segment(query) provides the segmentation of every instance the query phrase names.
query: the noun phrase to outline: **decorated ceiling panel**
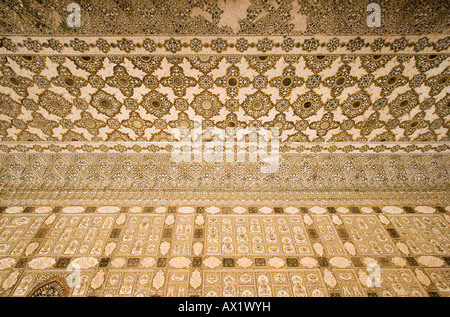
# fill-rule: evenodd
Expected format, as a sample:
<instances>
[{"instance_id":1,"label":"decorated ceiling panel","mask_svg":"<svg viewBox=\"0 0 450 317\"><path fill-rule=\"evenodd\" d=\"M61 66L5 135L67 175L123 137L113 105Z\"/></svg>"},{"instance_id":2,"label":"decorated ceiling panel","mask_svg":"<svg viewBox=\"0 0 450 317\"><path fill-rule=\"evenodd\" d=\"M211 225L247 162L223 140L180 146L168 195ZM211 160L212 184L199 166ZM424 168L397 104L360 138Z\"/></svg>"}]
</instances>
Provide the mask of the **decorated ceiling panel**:
<instances>
[{"instance_id":1,"label":"decorated ceiling panel","mask_svg":"<svg viewBox=\"0 0 450 317\"><path fill-rule=\"evenodd\" d=\"M437 203L447 199L450 176L448 160L450 129L450 70L448 24L449 4L445 1L379 1L383 21L380 27L367 27L367 1L325 1L318 5L313 1L197 1L79 1L81 21L80 27L67 27L68 1L24 1L8 3L0 8L0 168L3 199L16 203L28 199L42 202L54 199L77 201L166 199L234 200L263 199L331 202L335 199L350 204L366 199L377 203L390 199L396 203L416 200ZM219 153L232 130L232 140L243 141L248 157L241 161L177 161L170 154L186 140L188 134L187 151L212 146ZM259 162L250 161L249 134L239 135L236 131L272 130L279 131L279 143L267 147L279 151L277 170L263 172Z\"/></svg>"},{"instance_id":2,"label":"decorated ceiling panel","mask_svg":"<svg viewBox=\"0 0 450 317\"><path fill-rule=\"evenodd\" d=\"M180 128L224 130L228 128L278 128L281 142L319 143L338 142L447 142L449 135L449 98L448 90L450 75L448 54L443 53L449 46L448 37L416 38L394 37L391 43L377 43L383 39L373 37L317 40L313 38L291 38L279 41L275 38L223 38L203 39L171 38L163 40L144 38L97 39L94 43L92 38L48 39L6 38L1 59L1 132L3 142L135 142L159 142L177 141L172 129ZM246 49L237 48L244 42L258 54L246 54ZM236 54L217 54L228 49ZM339 47L345 54L332 53ZM284 47L289 40L293 41L290 48ZM109 53L110 49L123 53ZM209 54L202 53L204 46Z\"/></svg>"},{"instance_id":3,"label":"decorated ceiling panel","mask_svg":"<svg viewBox=\"0 0 450 317\"><path fill-rule=\"evenodd\" d=\"M370 296L450 296L450 159L450 76L449 0L98 0L0 0L0 296ZM368 22L372 9L379 14L378 26ZM272 131L261 138L253 138L256 131Z\"/></svg>"},{"instance_id":4,"label":"decorated ceiling panel","mask_svg":"<svg viewBox=\"0 0 450 317\"><path fill-rule=\"evenodd\" d=\"M193 0L189 1L173 0L99 0L95 1L81 0L74 2L81 6L82 22L78 28L71 28L66 25L67 7L73 0L52 1L46 0L37 1L29 0L3 0L0 10L0 34L97 34L158 34L173 35L177 34L214 35L223 34L282 35L324 34L328 35L407 34L425 34L445 32L449 27L448 17L450 8L448 1L444 0L421 1L417 0L381 0L374 2L380 6L384 19L378 28L369 27L366 23L368 5L375 1L365 0L323 0Z\"/></svg>"}]
</instances>

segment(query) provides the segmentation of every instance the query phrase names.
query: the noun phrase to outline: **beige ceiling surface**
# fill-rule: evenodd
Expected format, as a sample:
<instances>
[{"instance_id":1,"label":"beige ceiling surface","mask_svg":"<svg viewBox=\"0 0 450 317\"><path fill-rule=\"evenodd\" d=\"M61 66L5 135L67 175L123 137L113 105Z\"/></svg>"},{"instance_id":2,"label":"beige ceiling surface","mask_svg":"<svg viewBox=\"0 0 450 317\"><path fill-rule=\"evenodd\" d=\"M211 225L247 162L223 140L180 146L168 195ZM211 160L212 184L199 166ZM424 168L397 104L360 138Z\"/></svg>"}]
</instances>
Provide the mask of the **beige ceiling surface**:
<instances>
[{"instance_id":1,"label":"beige ceiling surface","mask_svg":"<svg viewBox=\"0 0 450 317\"><path fill-rule=\"evenodd\" d=\"M427 198L431 204L448 199L449 167L450 64L449 60L448 3L438 1L381 3L382 28L367 28L367 0L348 4L343 1L331 1L315 7L308 1L207 1L99 2L94 5L81 1L81 28L67 28L65 22L67 2L44 2L40 4L24 1L1 8L0 31L3 35L0 48L0 140L2 193L9 201L59 199L123 199L122 194L136 200L190 197L207 200L288 199L330 201L334 199L350 204L362 199L381 201L389 199L398 204ZM176 129L195 131L188 139L204 147L224 141L226 130L245 131L277 128L280 134L278 171L262 173L257 162L175 162L169 154L181 139Z\"/></svg>"},{"instance_id":2,"label":"beige ceiling surface","mask_svg":"<svg viewBox=\"0 0 450 317\"><path fill-rule=\"evenodd\" d=\"M331 44L336 39L292 38L294 48L284 54L278 53L286 42L270 38L195 38L201 48L196 51L193 38L180 38L158 39L140 38L98 39L92 53L100 49L99 41L103 43L105 54L90 54L93 38L11 38L3 50L6 54L1 57L1 129L2 141L9 144L16 142L124 142L166 142L179 140L173 131L178 128L212 130L209 136L203 135L203 139L211 138L227 128L244 129L279 128L281 142L296 143L329 143L354 142L360 144L387 142L392 143L426 142L445 150L449 135L448 116L450 112L448 90L450 75L448 55L444 53L448 44L447 37L435 36L430 40L426 37L394 37L389 45L376 49L378 38L347 38L339 40L347 54L336 54ZM236 50L242 39L250 46L255 45L258 54L218 54L218 52ZM109 47L121 50L123 54L109 53ZM145 46L160 47L160 55ZM192 54L179 53L177 47L183 47ZM205 54L201 51L204 46L212 52Z\"/></svg>"},{"instance_id":3,"label":"beige ceiling surface","mask_svg":"<svg viewBox=\"0 0 450 317\"><path fill-rule=\"evenodd\" d=\"M448 1L442 0L423 1L417 0L375 1L380 6L382 17L381 27L375 28L368 27L366 23L368 5L374 1L364 0L349 1L341 0L301 0L194 0L190 1L168 0L100 0L96 1L82 0L75 2L81 6L82 22L79 28L70 28L66 26L67 5L75 1L67 0L59 1L5 0L0 10L0 34L92 34L96 35L115 34L161 34L170 35L181 34L216 35L221 34L284 35L323 34L327 35L416 34L444 33L449 27L448 19L450 7Z\"/></svg>"},{"instance_id":4,"label":"beige ceiling surface","mask_svg":"<svg viewBox=\"0 0 450 317\"><path fill-rule=\"evenodd\" d=\"M120 0L2 0L0 7L0 296L385 296L450 296L450 179L449 140L450 118L449 1L373 0L164 0L142 1ZM273 134L265 153L247 142L256 130L277 129L281 132L278 144ZM373 1L381 6L381 27L369 28L366 23L367 5ZM66 6L75 1L81 8L81 27L68 28ZM246 153L245 157L223 157L224 138L231 142L230 154ZM186 156L173 156L182 143ZM217 156L205 155L213 147ZM186 137L176 133L180 128Z\"/></svg>"}]
</instances>

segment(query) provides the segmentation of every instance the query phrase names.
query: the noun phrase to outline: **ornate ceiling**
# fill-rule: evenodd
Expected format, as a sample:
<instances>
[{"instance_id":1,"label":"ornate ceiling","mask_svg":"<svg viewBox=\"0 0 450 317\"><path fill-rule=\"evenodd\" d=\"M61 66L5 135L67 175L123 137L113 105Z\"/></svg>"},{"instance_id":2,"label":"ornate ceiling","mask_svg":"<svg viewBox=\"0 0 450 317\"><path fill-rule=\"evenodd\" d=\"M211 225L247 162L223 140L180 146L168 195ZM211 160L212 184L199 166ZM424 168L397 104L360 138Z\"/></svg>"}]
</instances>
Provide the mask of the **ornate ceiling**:
<instances>
[{"instance_id":1,"label":"ornate ceiling","mask_svg":"<svg viewBox=\"0 0 450 317\"><path fill-rule=\"evenodd\" d=\"M86 34L103 35L124 34L133 35L137 34L192 35L305 35L326 34L324 35L417 34L446 33L449 27L448 15L450 6L446 0L421 1L401 0L394 1L384 0L376 2L381 8L384 19L379 28L369 28L366 23L368 0L358 1L326 0L322 1L310 0L193 0L189 1L173 0L166 1L152 0L99 0L94 2L87 0L76 1L82 8L82 22L79 28L69 28L65 22L68 14L66 9L71 0L56 1L4 0L0 12L0 34L62 34L71 35Z\"/></svg>"},{"instance_id":2,"label":"ornate ceiling","mask_svg":"<svg viewBox=\"0 0 450 317\"><path fill-rule=\"evenodd\" d=\"M0 7L0 296L450 296L450 138L450 110L449 1L373 0L160 0L146 1L116 0L2 0ZM375 1L381 8L381 27L367 27L368 5ZM80 27L67 26L67 6L74 1L80 5ZM272 132L256 139L255 130Z\"/></svg>"},{"instance_id":3,"label":"ornate ceiling","mask_svg":"<svg viewBox=\"0 0 450 317\"><path fill-rule=\"evenodd\" d=\"M450 128L445 120L450 112L448 92L450 73L447 55L430 52L426 54L330 54L330 45L319 53L299 54L267 54L274 44L283 44L270 39L256 40L247 45L255 44L260 54L218 55L167 54L167 50L177 51L176 47L188 43L174 38L165 41L164 55L139 55L131 52L136 45L153 47L163 44L146 38L140 42L124 39L113 42L101 38L96 41L105 44L105 52L114 43L129 54L88 55L91 49L82 49L94 41L77 39L71 40L72 47L54 55L8 55L2 57L1 96L1 113L7 119L2 121L1 132L4 141L171 141L168 128L201 126L222 129L226 127L276 127L281 129L281 141L302 142L362 142L447 141ZM210 44L210 50L226 51L228 45L239 45L241 38L234 43L218 37L204 43L199 39L199 47ZM41 40L16 40L8 46L29 54L28 44L32 42L38 47L48 43ZM411 50L429 39L425 37L415 42L411 40ZM66 55L64 51L82 51L85 55ZM62 41L53 38L55 47L63 46ZM312 47L320 45L319 40L310 40ZM300 51L308 51L306 38ZM356 46L364 46L365 41L359 37L360 43ZM191 40L191 53L195 53ZM24 49L17 48L22 42ZM294 45L303 39L296 39Z\"/></svg>"},{"instance_id":4,"label":"ornate ceiling","mask_svg":"<svg viewBox=\"0 0 450 317\"><path fill-rule=\"evenodd\" d=\"M445 1L380 3L384 17L381 28L368 28L365 21L367 1L351 3L333 0L314 7L312 1L153 1L102 1L94 4L80 0L82 19L81 28L68 28L65 22L67 1L41 3L24 1L2 6L0 10L0 125L0 182L4 198L16 202L26 199L68 199L69 192L75 192L73 199L121 200L123 191L137 200L187 198L199 200L237 200L270 199L326 202L334 199L348 205L365 198L369 201L392 199L392 204L429 198L430 203L448 201L449 170L450 76L448 22L449 4ZM223 141L226 130L277 128L280 132L280 161L278 171L262 173L257 162L173 162L169 154L182 137L172 132L177 128L199 131L191 141Z\"/></svg>"}]
</instances>

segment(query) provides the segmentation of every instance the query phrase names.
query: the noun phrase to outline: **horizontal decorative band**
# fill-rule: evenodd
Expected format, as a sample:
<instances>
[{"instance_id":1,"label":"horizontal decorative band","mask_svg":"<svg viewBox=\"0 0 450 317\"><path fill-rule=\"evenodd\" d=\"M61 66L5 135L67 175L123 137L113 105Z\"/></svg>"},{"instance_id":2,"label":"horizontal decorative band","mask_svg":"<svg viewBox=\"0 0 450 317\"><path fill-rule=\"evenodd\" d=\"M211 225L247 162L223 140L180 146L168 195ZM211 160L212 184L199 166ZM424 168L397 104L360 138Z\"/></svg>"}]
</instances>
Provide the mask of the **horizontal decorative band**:
<instances>
[{"instance_id":1,"label":"horizontal decorative band","mask_svg":"<svg viewBox=\"0 0 450 317\"><path fill-rule=\"evenodd\" d=\"M70 142L57 142L55 143L43 141L39 142L0 142L0 154L3 153L170 153L175 150L176 142L85 142L76 141ZM392 153L450 153L450 144L446 142L370 142L363 143L352 142L284 142L280 144L278 151L281 153ZM193 143L193 146L183 151L187 152L204 151L209 150L215 144L205 143L200 147ZM249 146L240 147L240 150L246 152L250 151ZM223 143L221 148L225 149ZM234 152L238 152L237 147Z\"/></svg>"},{"instance_id":2,"label":"horizontal decorative band","mask_svg":"<svg viewBox=\"0 0 450 317\"><path fill-rule=\"evenodd\" d=\"M53 190L49 191L15 190L2 190L2 206L21 206L25 205L40 206L65 206L69 205L89 207L111 205L126 207L141 205L155 206L157 204L168 206L176 206L213 205L226 208L231 205L242 206L246 208L256 207L260 208L269 205L285 208L291 206L302 206L302 208L318 206L325 208L332 206L341 206L345 209L352 210L350 207L366 206L370 207L371 213L376 213L371 206L380 206L388 205L397 206L391 209L401 214L409 214L402 207L407 206L435 206L430 213L449 213L449 207L450 203L448 191L432 192L420 191L402 192L332 192L314 193L252 192L241 193L219 192L211 193L199 192L172 192L168 191L152 192L112 191L97 191L93 190L85 191L63 191Z\"/></svg>"},{"instance_id":3,"label":"horizontal decorative band","mask_svg":"<svg viewBox=\"0 0 450 317\"><path fill-rule=\"evenodd\" d=\"M9 214L53 214L57 213L62 214L122 214L126 213L131 214L202 214L220 216L233 214L236 215L287 215L310 214L314 215L333 214L392 214L396 215L401 214L443 214L450 213L450 206L417 206L413 207L409 206L402 207L396 206L361 206L356 207L334 206L320 206L316 205L305 207L292 206L286 203L284 207L278 206L269 206L265 205L257 206L245 206L239 205L234 207L211 205L197 206L196 204L175 206L176 205L154 205L149 202L149 205L125 206L121 205L109 205L89 206L74 205L54 206L42 206L32 207L16 206L0 207L0 213Z\"/></svg>"},{"instance_id":4,"label":"horizontal decorative band","mask_svg":"<svg viewBox=\"0 0 450 317\"><path fill-rule=\"evenodd\" d=\"M0 54L36 54L47 55L70 54L78 55L91 54L149 54L156 55L189 54L312 54L391 54L399 53L406 54L446 53L450 44L450 37L446 35L432 35L422 36L322 36L295 36L291 37L275 36L201 36L197 37L189 36L170 37L166 36L153 36L149 37L137 36L92 37L88 36L69 37L57 36L13 36L3 37L0 41Z\"/></svg>"}]
</instances>

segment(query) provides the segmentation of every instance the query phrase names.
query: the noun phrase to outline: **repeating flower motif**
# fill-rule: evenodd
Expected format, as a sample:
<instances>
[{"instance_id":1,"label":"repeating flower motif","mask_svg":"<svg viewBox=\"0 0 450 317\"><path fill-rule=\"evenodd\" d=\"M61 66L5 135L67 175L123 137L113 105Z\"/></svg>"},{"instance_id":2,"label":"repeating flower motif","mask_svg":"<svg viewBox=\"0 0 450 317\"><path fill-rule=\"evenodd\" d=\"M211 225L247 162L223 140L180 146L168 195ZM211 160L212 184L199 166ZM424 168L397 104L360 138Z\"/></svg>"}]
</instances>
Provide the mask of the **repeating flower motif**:
<instances>
[{"instance_id":1,"label":"repeating flower motif","mask_svg":"<svg viewBox=\"0 0 450 317\"><path fill-rule=\"evenodd\" d=\"M380 113L378 112L374 112L376 113L371 114L369 118L366 120L358 122L355 126L355 128L359 129L361 131L361 135L363 136L367 136L371 134L374 130L381 128L384 126L384 122L380 120Z\"/></svg>"},{"instance_id":2,"label":"repeating flower motif","mask_svg":"<svg viewBox=\"0 0 450 317\"><path fill-rule=\"evenodd\" d=\"M447 56L444 54L421 54L416 56L416 66L419 70L420 72L424 73L431 69L438 67L443 61L447 59Z\"/></svg>"},{"instance_id":3,"label":"repeating flower motif","mask_svg":"<svg viewBox=\"0 0 450 317\"><path fill-rule=\"evenodd\" d=\"M172 88L176 96L181 97L186 94L186 88L195 86L197 84L196 80L192 77L188 77L184 75L183 69L179 66L172 66L170 69L170 76L166 77L162 77L160 82L164 86Z\"/></svg>"},{"instance_id":4,"label":"repeating flower motif","mask_svg":"<svg viewBox=\"0 0 450 317\"><path fill-rule=\"evenodd\" d=\"M106 83L113 87L119 88L123 95L130 97L133 95L134 89L141 86L143 82L139 78L130 76L127 71L125 67L119 65L115 65L113 70L115 75L106 78Z\"/></svg>"},{"instance_id":5,"label":"repeating flower motif","mask_svg":"<svg viewBox=\"0 0 450 317\"><path fill-rule=\"evenodd\" d=\"M188 56L187 58L189 61L192 67L200 71L205 74L209 73L212 70L217 68L222 58L221 56L211 55L202 55L200 56Z\"/></svg>"},{"instance_id":6,"label":"repeating flower motif","mask_svg":"<svg viewBox=\"0 0 450 317\"><path fill-rule=\"evenodd\" d=\"M243 52L244 52L248 49L249 45L248 40L244 38L241 38L237 40L236 45L235 45L237 50L242 53Z\"/></svg>"},{"instance_id":7,"label":"repeating flower motif","mask_svg":"<svg viewBox=\"0 0 450 317\"><path fill-rule=\"evenodd\" d=\"M82 55L80 56L68 56L68 58L72 60L75 64L78 67L92 74L96 74L98 70L102 68L105 57L100 56Z\"/></svg>"},{"instance_id":8,"label":"repeating flower motif","mask_svg":"<svg viewBox=\"0 0 450 317\"><path fill-rule=\"evenodd\" d=\"M0 120L0 135L5 136L7 135L7 129L11 128L12 124L10 122L2 120Z\"/></svg>"},{"instance_id":9,"label":"repeating flower motif","mask_svg":"<svg viewBox=\"0 0 450 317\"><path fill-rule=\"evenodd\" d=\"M370 97L366 92L362 90L348 97L348 99L344 102L342 106L344 115L345 115L349 118L352 119L360 115L364 114L369 107L371 103Z\"/></svg>"},{"instance_id":10,"label":"repeating flower motif","mask_svg":"<svg viewBox=\"0 0 450 317\"><path fill-rule=\"evenodd\" d=\"M332 52L336 50L339 46L339 39L335 38L334 38L330 40L328 40L330 41L326 44L329 51Z\"/></svg>"},{"instance_id":11,"label":"repeating flower motif","mask_svg":"<svg viewBox=\"0 0 450 317\"><path fill-rule=\"evenodd\" d=\"M7 95L0 93L0 114L10 116L8 117L14 118L18 116L21 112L21 106L20 104L16 102Z\"/></svg>"},{"instance_id":12,"label":"repeating flower motif","mask_svg":"<svg viewBox=\"0 0 450 317\"><path fill-rule=\"evenodd\" d=\"M322 107L322 103L319 95L318 95L312 91L308 91L306 94L299 96L297 100L291 105L295 115L303 119L305 119L311 116L317 112L320 107Z\"/></svg>"},{"instance_id":13,"label":"repeating flower motif","mask_svg":"<svg viewBox=\"0 0 450 317\"><path fill-rule=\"evenodd\" d=\"M312 52L310 51L316 50L319 45L319 40L315 39L306 39L303 44L302 47L305 51Z\"/></svg>"},{"instance_id":14,"label":"repeating flower motif","mask_svg":"<svg viewBox=\"0 0 450 317\"><path fill-rule=\"evenodd\" d=\"M106 124L102 121L94 118L91 113L84 111L81 114L81 119L75 121L74 124L79 127L87 129L92 135L98 135L99 133L99 129L106 126Z\"/></svg>"},{"instance_id":15,"label":"repeating flower motif","mask_svg":"<svg viewBox=\"0 0 450 317\"><path fill-rule=\"evenodd\" d=\"M9 57L22 67L31 71L37 74L39 74L45 67L46 66L45 59L43 56L35 55L22 55L18 56L11 56Z\"/></svg>"},{"instance_id":16,"label":"repeating flower motif","mask_svg":"<svg viewBox=\"0 0 450 317\"><path fill-rule=\"evenodd\" d=\"M270 81L270 85L279 89L279 93L281 97L285 97L289 95L294 88L302 86L305 82L303 78L299 76L296 76L295 69L294 67L290 65L284 69L282 75L274 78Z\"/></svg>"},{"instance_id":17,"label":"repeating flower motif","mask_svg":"<svg viewBox=\"0 0 450 317\"><path fill-rule=\"evenodd\" d=\"M425 116L425 112L420 112L414 116L412 120L407 120L399 124L400 128L401 128L405 129L404 136L409 136L415 132L416 130L425 128L428 126L429 122L426 120L424 120Z\"/></svg>"},{"instance_id":18,"label":"repeating flower motif","mask_svg":"<svg viewBox=\"0 0 450 317\"><path fill-rule=\"evenodd\" d=\"M110 45L107 41L102 38L98 38L96 42L96 46L104 53L107 53L110 49Z\"/></svg>"},{"instance_id":19,"label":"repeating flower motif","mask_svg":"<svg viewBox=\"0 0 450 317\"><path fill-rule=\"evenodd\" d=\"M289 130L293 128L294 127L294 123L286 119L286 114L284 113L278 113L272 121L264 123L263 127L268 128L275 128L281 130Z\"/></svg>"},{"instance_id":20,"label":"repeating flower motif","mask_svg":"<svg viewBox=\"0 0 450 317\"><path fill-rule=\"evenodd\" d=\"M54 134L53 133L53 129L59 126L60 125L56 122L51 120L46 119L44 116L39 113L35 112L32 113L33 120L27 122L27 123L30 127L35 128L42 130L45 134L50 135Z\"/></svg>"},{"instance_id":21,"label":"repeating flower motif","mask_svg":"<svg viewBox=\"0 0 450 317\"><path fill-rule=\"evenodd\" d=\"M221 38L217 38L217 39L211 41L211 49L217 52L218 53L220 53L226 50L228 46L228 45L227 41Z\"/></svg>"},{"instance_id":22,"label":"repeating flower motif","mask_svg":"<svg viewBox=\"0 0 450 317\"><path fill-rule=\"evenodd\" d=\"M34 52L37 53L42 50L42 44L37 40L33 40L30 38L28 38L23 41L24 46L29 50Z\"/></svg>"},{"instance_id":23,"label":"repeating flower motif","mask_svg":"<svg viewBox=\"0 0 450 317\"><path fill-rule=\"evenodd\" d=\"M129 113L129 117L127 120L123 120L122 123L123 126L130 128L138 135L140 136L144 135L146 127L147 128L149 128L153 126L152 122L147 120L142 119L138 112L133 111Z\"/></svg>"},{"instance_id":24,"label":"repeating flower motif","mask_svg":"<svg viewBox=\"0 0 450 317\"><path fill-rule=\"evenodd\" d=\"M246 58L251 68L255 69L257 71L262 74L268 70L275 67L276 62L280 59L280 56L276 55L260 55L256 56L250 55L251 56L246 56Z\"/></svg>"},{"instance_id":25,"label":"repeating flower motif","mask_svg":"<svg viewBox=\"0 0 450 317\"><path fill-rule=\"evenodd\" d=\"M85 41L78 38L69 41L71 47L76 51L83 52L87 51L89 48L89 46Z\"/></svg>"},{"instance_id":26,"label":"repeating flower motif","mask_svg":"<svg viewBox=\"0 0 450 317\"><path fill-rule=\"evenodd\" d=\"M326 78L323 82L323 84L331 89L331 93L333 97L339 96L342 92L344 88L350 87L356 84L357 80L356 77L350 76L350 71L351 67L347 65L343 65L338 70L336 75Z\"/></svg>"},{"instance_id":27,"label":"repeating flower motif","mask_svg":"<svg viewBox=\"0 0 450 317\"><path fill-rule=\"evenodd\" d=\"M228 67L226 76L221 77L217 78L215 82L217 86L221 87L226 88L228 96L233 97L237 95L239 88L246 87L250 85L250 81L247 77L243 77L239 75L240 71L239 68L234 65Z\"/></svg>"},{"instance_id":28,"label":"repeating flower motif","mask_svg":"<svg viewBox=\"0 0 450 317\"><path fill-rule=\"evenodd\" d=\"M39 97L39 105L43 107L48 113L57 115L63 118L70 114L72 105L65 99L61 96L49 90L45 90Z\"/></svg>"},{"instance_id":29,"label":"repeating flower motif","mask_svg":"<svg viewBox=\"0 0 450 317\"><path fill-rule=\"evenodd\" d=\"M321 72L323 69L328 68L337 57L336 56L328 55L313 55L315 56L310 55L306 55L302 57L305 59L306 65L306 66L314 72L317 73Z\"/></svg>"},{"instance_id":30,"label":"repeating flower motif","mask_svg":"<svg viewBox=\"0 0 450 317\"><path fill-rule=\"evenodd\" d=\"M364 40L359 37L358 37L354 39L351 39L347 45L348 49L349 49L353 52L354 52L361 49L364 45Z\"/></svg>"},{"instance_id":31,"label":"repeating flower motif","mask_svg":"<svg viewBox=\"0 0 450 317\"><path fill-rule=\"evenodd\" d=\"M0 65L3 71L24 69L34 86L27 87L28 97L20 96L11 89L9 94L0 94L0 113L4 116L0 129L4 141L11 141L43 138L53 142L63 140L79 139L78 134L94 142L106 140L107 136L120 138L124 135L110 132L116 130L134 141L149 141L156 131L165 131L170 127L192 127L196 125L220 129L235 126L262 128L278 127L282 131L281 140L305 140L323 142L337 142L346 141L371 142L392 136L400 142L411 142L417 140L446 140L449 127L444 120L449 112L446 90L449 68L437 62L439 54L397 55L374 54L370 55L299 55L295 54L277 55L227 55L211 54L162 56L133 54L91 55L16 55L0 58ZM323 136L318 135L310 125L318 120L316 115L322 116L331 112L339 123L339 129ZM345 82L352 73L358 74L346 98L327 96L326 84L341 85L336 76L340 74ZM415 123L408 124L417 113L416 108L424 112L427 125L412 133ZM429 74L420 72L416 65L419 61L436 70ZM147 90L142 97L135 94L143 82ZM226 88L227 98L219 100L220 88ZM123 91L123 97L113 96L113 87ZM392 98L394 86L402 93ZM162 68L172 70L165 78ZM152 116L142 116L142 107ZM160 92L169 90L175 91L166 96ZM251 79L242 74L244 70L252 75ZM343 71L343 68L352 66L352 71ZM79 151L79 147L70 147L70 151ZM327 68L328 78L321 74ZM227 70L226 75L220 74L222 68ZM185 85L187 81L200 87ZM405 76L406 66L411 79ZM426 150L435 148L431 144ZM60 116L57 121L52 115ZM240 115L248 117L243 120Z\"/></svg>"},{"instance_id":32,"label":"repeating flower motif","mask_svg":"<svg viewBox=\"0 0 450 317\"><path fill-rule=\"evenodd\" d=\"M198 52L202 50L203 45L200 39L195 38L190 41L190 45L191 49L195 52Z\"/></svg>"},{"instance_id":33,"label":"repeating flower motif","mask_svg":"<svg viewBox=\"0 0 450 317\"><path fill-rule=\"evenodd\" d=\"M135 48L135 46L132 40L127 40L129 39L122 38L121 40L117 40L117 45L119 48L127 53L128 53L134 50Z\"/></svg>"},{"instance_id":34,"label":"repeating flower motif","mask_svg":"<svg viewBox=\"0 0 450 317\"><path fill-rule=\"evenodd\" d=\"M141 55L137 56L128 56L127 58L132 62L135 67L147 73L148 74L152 74L155 70L159 68L161 64L162 58L161 56L149 55Z\"/></svg>"},{"instance_id":35,"label":"repeating flower motif","mask_svg":"<svg viewBox=\"0 0 450 317\"><path fill-rule=\"evenodd\" d=\"M142 45L145 49L145 50L149 52L153 52L156 48L156 45L154 41L150 39L146 38L143 42L143 45Z\"/></svg>"},{"instance_id":36,"label":"repeating flower motif","mask_svg":"<svg viewBox=\"0 0 450 317\"><path fill-rule=\"evenodd\" d=\"M413 90L409 90L409 91L405 93L400 95L393 101L389 104L390 112L395 118L398 118L410 112L412 108L416 107L418 105L418 101L419 99L417 93Z\"/></svg>"},{"instance_id":37,"label":"repeating flower motif","mask_svg":"<svg viewBox=\"0 0 450 317\"><path fill-rule=\"evenodd\" d=\"M164 43L164 47L165 47L167 51L169 51L173 53L177 53L176 52L181 50L181 41L173 38L170 39L165 41Z\"/></svg>"},{"instance_id":38,"label":"repeating flower motif","mask_svg":"<svg viewBox=\"0 0 450 317\"><path fill-rule=\"evenodd\" d=\"M255 119L264 116L273 108L273 104L269 96L260 91L258 91L252 95L248 95L244 101L241 105L245 112L245 114L250 116Z\"/></svg>"},{"instance_id":39,"label":"repeating flower motif","mask_svg":"<svg viewBox=\"0 0 450 317\"><path fill-rule=\"evenodd\" d=\"M310 124L310 128L316 130L317 135L320 137L325 136L330 130L335 129L339 127L339 123L338 122L333 120L334 116L332 113L328 113L324 114L321 120L314 122Z\"/></svg>"},{"instance_id":40,"label":"repeating flower motif","mask_svg":"<svg viewBox=\"0 0 450 317\"><path fill-rule=\"evenodd\" d=\"M264 53L271 50L274 44L273 45L273 41L268 39L269 38L265 38L261 40L260 39L257 43L257 46L258 50Z\"/></svg>"},{"instance_id":41,"label":"repeating flower motif","mask_svg":"<svg viewBox=\"0 0 450 317\"><path fill-rule=\"evenodd\" d=\"M288 52L292 50L295 44L293 39L291 38L287 38L285 39L284 39L281 45L281 48L284 50L282 51Z\"/></svg>"},{"instance_id":42,"label":"repeating flower motif","mask_svg":"<svg viewBox=\"0 0 450 317\"><path fill-rule=\"evenodd\" d=\"M113 95L106 92L102 90L98 90L91 96L91 105L100 113L104 114L109 117L112 117L119 113L121 109L121 104Z\"/></svg>"},{"instance_id":43,"label":"repeating flower motif","mask_svg":"<svg viewBox=\"0 0 450 317\"><path fill-rule=\"evenodd\" d=\"M62 139L63 142L73 142L86 141L86 139L81 133L77 133L71 130L68 130L67 132L63 134Z\"/></svg>"},{"instance_id":44,"label":"repeating flower motif","mask_svg":"<svg viewBox=\"0 0 450 317\"><path fill-rule=\"evenodd\" d=\"M402 86L408 83L408 79L406 77L402 76L402 74L404 70L404 66L400 65L392 69L389 74L381 77L375 80L375 84L380 87L382 88L381 95L384 97L390 95L395 88Z\"/></svg>"},{"instance_id":45,"label":"repeating flower motif","mask_svg":"<svg viewBox=\"0 0 450 317\"><path fill-rule=\"evenodd\" d=\"M246 128L247 124L243 121L239 121L237 115L234 113L228 113L225 120L217 122L216 126L221 129L236 130L234 129L242 128Z\"/></svg>"},{"instance_id":46,"label":"repeating flower motif","mask_svg":"<svg viewBox=\"0 0 450 317\"><path fill-rule=\"evenodd\" d=\"M24 97L28 96L28 90L27 92L28 87L32 86L33 82L28 78L16 75L12 68L5 65L2 70L2 75L0 78L0 85L11 88L19 95Z\"/></svg>"},{"instance_id":47,"label":"repeating flower motif","mask_svg":"<svg viewBox=\"0 0 450 317\"><path fill-rule=\"evenodd\" d=\"M143 97L141 104L147 111L149 113L159 118L163 116L169 112L172 105L169 101L166 96L154 90L152 90Z\"/></svg>"},{"instance_id":48,"label":"repeating flower motif","mask_svg":"<svg viewBox=\"0 0 450 317\"><path fill-rule=\"evenodd\" d=\"M218 115L220 110L223 106L218 96L212 93L207 90L204 90L199 94L195 96L190 106L194 109L195 113L200 115L206 119L208 119L216 115Z\"/></svg>"},{"instance_id":49,"label":"repeating flower motif","mask_svg":"<svg viewBox=\"0 0 450 317\"><path fill-rule=\"evenodd\" d=\"M264 75L258 75L254 77L253 82L253 86L257 89L262 89L266 87L268 83L268 80L266 76Z\"/></svg>"},{"instance_id":50,"label":"repeating flower motif","mask_svg":"<svg viewBox=\"0 0 450 317\"><path fill-rule=\"evenodd\" d=\"M192 129L196 127L198 127L198 122L194 121L190 119L188 114L184 112L179 112L177 120L175 120L169 121L169 125L171 128L188 129Z\"/></svg>"},{"instance_id":51,"label":"repeating flower motif","mask_svg":"<svg viewBox=\"0 0 450 317\"><path fill-rule=\"evenodd\" d=\"M394 58L394 56L392 55L387 55L375 54L371 55L361 56L362 62L362 66L367 72L371 73L385 66L390 60Z\"/></svg>"},{"instance_id":52,"label":"repeating flower motif","mask_svg":"<svg viewBox=\"0 0 450 317\"><path fill-rule=\"evenodd\" d=\"M57 70L58 72L58 76L52 78L52 83L58 86L63 87L71 94L75 96L80 96L80 88L87 85L87 81L82 78L74 76L68 68L58 64Z\"/></svg>"},{"instance_id":53,"label":"repeating flower motif","mask_svg":"<svg viewBox=\"0 0 450 317\"><path fill-rule=\"evenodd\" d=\"M447 94L445 98L444 98L436 104L436 111L440 116L445 117L449 115L450 113L450 94Z\"/></svg>"},{"instance_id":54,"label":"repeating flower motif","mask_svg":"<svg viewBox=\"0 0 450 317\"><path fill-rule=\"evenodd\" d=\"M106 141L117 142L127 142L131 141L131 139L129 135L123 132L116 130L115 130L110 133L108 133L106 140ZM119 150L120 152L120 147Z\"/></svg>"},{"instance_id":55,"label":"repeating flower motif","mask_svg":"<svg viewBox=\"0 0 450 317\"><path fill-rule=\"evenodd\" d=\"M442 92L442 90L447 88L450 84L450 67L447 67L442 73L436 76L434 76L426 80L426 85L430 87L430 96L435 96Z\"/></svg>"}]
</instances>

